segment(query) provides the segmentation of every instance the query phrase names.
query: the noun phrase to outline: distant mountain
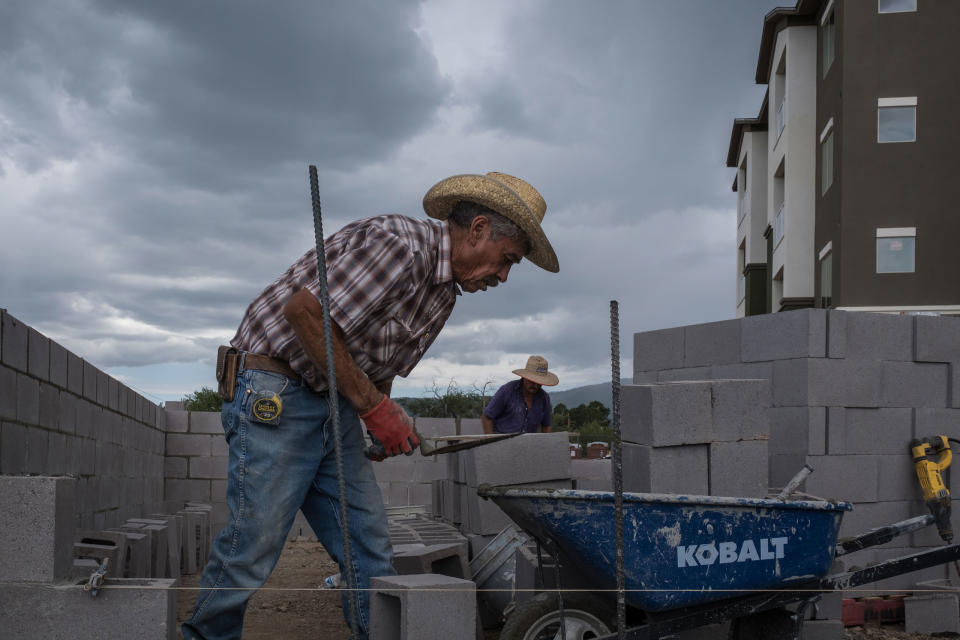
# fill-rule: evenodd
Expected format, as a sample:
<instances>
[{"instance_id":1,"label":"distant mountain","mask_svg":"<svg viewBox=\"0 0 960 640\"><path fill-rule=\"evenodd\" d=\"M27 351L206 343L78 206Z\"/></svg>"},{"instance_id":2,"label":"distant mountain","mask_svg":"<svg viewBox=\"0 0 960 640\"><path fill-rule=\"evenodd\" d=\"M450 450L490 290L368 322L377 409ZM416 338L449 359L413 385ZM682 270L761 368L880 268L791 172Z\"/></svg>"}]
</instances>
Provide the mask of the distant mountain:
<instances>
[{"instance_id":1,"label":"distant mountain","mask_svg":"<svg viewBox=\"0 0 960 640\"><path fill-rule=\"evenodd\" d=\"M612 386L611 381L597 384L589 385L558 391L546 389L549 393L552 405L555 406L562 403L569 408L573 408L583 404L588 404L596 399L612 410ZM621 384L632 384L632 379L623 377Z\"/></svg>"}]
</instances>

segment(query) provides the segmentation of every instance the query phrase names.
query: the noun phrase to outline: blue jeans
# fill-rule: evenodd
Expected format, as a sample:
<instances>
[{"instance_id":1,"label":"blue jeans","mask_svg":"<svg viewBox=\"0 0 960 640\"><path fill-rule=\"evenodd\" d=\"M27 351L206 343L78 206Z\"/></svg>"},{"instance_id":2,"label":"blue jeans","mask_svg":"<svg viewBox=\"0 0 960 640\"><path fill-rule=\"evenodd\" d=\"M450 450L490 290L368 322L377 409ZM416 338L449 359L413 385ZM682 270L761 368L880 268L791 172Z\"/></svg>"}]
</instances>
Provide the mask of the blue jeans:
<instances>
[{"instance_id":1,"label":"blue jeans","mask_svg":"<svg viewBox=\"0 0 960 640\"><path fill-rule=\"evenodd\" d=\"M193 617L181 626L185 639L223 640L240 639L244 613L250 596L265 582L278 560L297 512L301 509L326 551L343 567L343 559L333 429L326 393L320 394L301 383L274 373L256 370L240 370L233 401L222 406L222 421L229 448L229 461L226 496L229 513L228 525L215 538L201 581ZM365 443L356 411L341 395L338 400L354 572L360 592L359 640L366 639L369 627L369 577L395 574L386 515L371 463L363 454ZM281 403L278 425L260 422L251 411L257 399L279 396ZM342 591L344 616L349 616L350 602L348 591ZM317 576L316 583L304 587L317 586L324 576Z\"/></svg>"}]
</instances>

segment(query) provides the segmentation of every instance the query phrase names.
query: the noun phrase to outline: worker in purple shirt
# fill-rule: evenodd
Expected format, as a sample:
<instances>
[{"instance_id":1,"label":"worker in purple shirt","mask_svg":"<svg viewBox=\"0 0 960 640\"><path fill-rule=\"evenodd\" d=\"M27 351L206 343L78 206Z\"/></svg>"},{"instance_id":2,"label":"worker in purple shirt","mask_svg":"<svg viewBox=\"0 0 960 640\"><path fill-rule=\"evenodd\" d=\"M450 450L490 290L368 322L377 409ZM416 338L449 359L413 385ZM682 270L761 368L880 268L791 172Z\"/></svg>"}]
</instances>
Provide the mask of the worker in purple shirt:
<instances>
[{"instance_id":1,"label":"worker in purple shirt","mask_svg":"<svg viewBox=\"0 0 960 640\"><path fill-rule=\"evenodd\" d=\"M484 433L534 433L538 431L552 432L551 419L552 409L549 396L541 386L553 386L559 383L557 376L549 371L547 360L540 355L532 355L528 360L525 368L512 371L521 379L509 382L500 387L483 412L481 418Z\"/></svg>"}]
</instances>

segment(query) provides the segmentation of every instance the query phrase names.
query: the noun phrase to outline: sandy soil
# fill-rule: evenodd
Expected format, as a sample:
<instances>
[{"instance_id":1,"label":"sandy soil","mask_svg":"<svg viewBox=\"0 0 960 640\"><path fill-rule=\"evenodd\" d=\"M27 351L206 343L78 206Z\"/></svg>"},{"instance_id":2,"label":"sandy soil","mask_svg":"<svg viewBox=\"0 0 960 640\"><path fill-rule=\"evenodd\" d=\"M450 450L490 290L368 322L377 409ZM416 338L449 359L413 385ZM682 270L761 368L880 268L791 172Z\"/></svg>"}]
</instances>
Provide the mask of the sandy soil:
<instances>
[{"instance_id":1,"label":"sandy soil","mask_svg":"<svg viewBox=\"0 0 960 640\"><path fill-rule=\"evenodd\" d=\"M243 640L270 640L281 638L288 640L315 640L318 636L328 640L349 640L349 630L343 618L339 591L314 590L326 576L336 573L337 567L319 543L302 540L288 542L276 568L264 588L252 596L245 618ZM874 627L852 627L845 630L845 640L934 640L934 636L905 633L902 625L885 625ZM183 578L183 589L178 594L178 625L190 617L200 576L195 574ZM484 640L498 640L499 631L488 631Z\"/></svg>"}]
</instances>

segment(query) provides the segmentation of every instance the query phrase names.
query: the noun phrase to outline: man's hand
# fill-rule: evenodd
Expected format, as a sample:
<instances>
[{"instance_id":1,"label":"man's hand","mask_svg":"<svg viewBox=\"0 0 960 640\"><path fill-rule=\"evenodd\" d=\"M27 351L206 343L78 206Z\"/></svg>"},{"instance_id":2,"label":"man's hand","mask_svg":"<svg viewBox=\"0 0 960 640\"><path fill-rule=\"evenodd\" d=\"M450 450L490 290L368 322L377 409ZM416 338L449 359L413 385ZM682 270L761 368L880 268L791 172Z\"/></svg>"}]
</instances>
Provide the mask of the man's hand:
<instances>
[{"instance_id":1,"label":"man's hand","mask_svg":"<svg viewBox=\"0 0 960 640\"><path fill-rule=\"evenodd\" d=\"M383 396L382 400L370 411L360 416L366 425L367 429L383 446L388 456L393 456L411 452L419 446L419 440L413 428L413 423L411 419L403 409L387 396Z\"/></svg>"}]
</instances>

